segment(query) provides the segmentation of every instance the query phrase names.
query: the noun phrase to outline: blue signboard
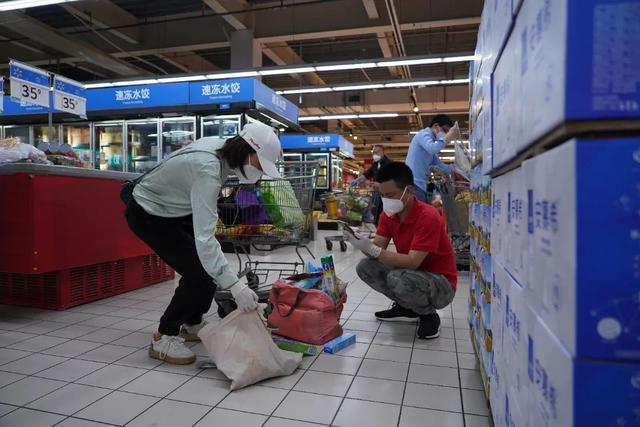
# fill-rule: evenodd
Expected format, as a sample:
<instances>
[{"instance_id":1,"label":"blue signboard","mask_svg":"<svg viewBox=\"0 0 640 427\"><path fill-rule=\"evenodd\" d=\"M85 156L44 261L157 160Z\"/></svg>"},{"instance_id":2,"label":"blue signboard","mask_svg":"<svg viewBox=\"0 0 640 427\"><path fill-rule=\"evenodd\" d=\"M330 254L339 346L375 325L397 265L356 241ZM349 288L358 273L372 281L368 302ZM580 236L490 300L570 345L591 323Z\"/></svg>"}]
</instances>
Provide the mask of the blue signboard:
<instances>
[{"instance_id":1,"label":"blue signboard","mask_svg":"<svg viewBox=\"0 0 640 427\"><path fill-rule=\"evenodd\" d=\"M292 122L298 124L298 110L297 106L287 99L277 94L267 86L256 80L254 80L254 90L253 99L260 105L268 110L272 111Z\"/></svg>"},{"instance_id":2,"label":"blue signboard","mask_svg":"<svg viewBox=\"0 0 640 427\"><path fill-rule=\"evenodd\" d=\"M114 87L87 90L87 110L90 111L156 107L161 106L179 106L189 104L188 91L188 82L146 85Z\"/></svg>"},{"instance_id":3,"label":"blue signboard","mask_svg":"<svg viewBox=\"0 0 640 427\"><path fill-rule=\"evenodd\" d=\"M353 145L345 139L340 134L299 134L297 135L284 135L280 137L281 145L284 150L293 150L316 151L324 152L329 151L339 151L346 156L353 157Z\"/></svg>"},{"instance_id":4,"label":"blue signboard","mask_svg":"<svg viewBox=\"0 0 640 427\"><path fill-rule=\"evenodd\" d=\"M206 104L229 103L247 101L251 101L253 96L253 82L256 80L249 78L243 78L239 79L234 79L194 82L189 83L189 102L192 104Z\"/></svg>"},{"instance_id":5,"label":"blue signboard","mask_svg":"<svg viewBox=\"0 0 640 427\"><path fill-rule=\"evenodd\" d=\"M11 98L8 94L2 98L4 98L4 110L2 111L2 115L22 115L43 114L47 114L49 110L47 107L44 107L25 102L17 102L11 99Z\"/></svg>"}]
</instances>

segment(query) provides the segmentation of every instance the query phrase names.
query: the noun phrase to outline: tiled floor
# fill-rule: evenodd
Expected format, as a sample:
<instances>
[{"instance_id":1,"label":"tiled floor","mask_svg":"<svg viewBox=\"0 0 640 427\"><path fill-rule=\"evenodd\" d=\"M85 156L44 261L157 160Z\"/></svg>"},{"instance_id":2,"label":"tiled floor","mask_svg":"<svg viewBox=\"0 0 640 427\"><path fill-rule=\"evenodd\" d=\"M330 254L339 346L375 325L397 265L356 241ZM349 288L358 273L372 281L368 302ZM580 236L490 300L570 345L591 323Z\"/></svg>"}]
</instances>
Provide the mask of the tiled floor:
<instances>
[{"instance_id":1,"label":"tiled floor","mask_svg":"<svg viewBox=\"0 0 640 427\"><path fill-rule=\"evenodd\" d=\"M335 252L336 267L341 278L349 282L348 301L343 314L345 329L357 334L357 344L335 355L323 354L315 358L305 358L299 370L291 376L270 380L229 394L229 383L219 371L197 369L195 365L183 366L168 365L148 358L146 348L164 307L171 297L175 283L165 283L63 311L52 311L0 305L0 426L35 427L88 427L110 425L144 426L287 427L323 425L354 427L486 427L490 425L479 372L469 339L466 320L467 310L468 276L462 273L454 303L441 312L442 333L440 338L430 341L416 340L414 324L384 324L375 320L373 313L389 306L386 298L372 291L356 278L355 265L361 256L350 249L345 253ZM284 248L265 258L273 260L291 260L293 252ZM323 254L324 241L310 245L316 254ZM199 344L193 347L199 357L206 357L206 350ZM213 308L208 321L219 321Z\"/></svg>"}]
</instances>

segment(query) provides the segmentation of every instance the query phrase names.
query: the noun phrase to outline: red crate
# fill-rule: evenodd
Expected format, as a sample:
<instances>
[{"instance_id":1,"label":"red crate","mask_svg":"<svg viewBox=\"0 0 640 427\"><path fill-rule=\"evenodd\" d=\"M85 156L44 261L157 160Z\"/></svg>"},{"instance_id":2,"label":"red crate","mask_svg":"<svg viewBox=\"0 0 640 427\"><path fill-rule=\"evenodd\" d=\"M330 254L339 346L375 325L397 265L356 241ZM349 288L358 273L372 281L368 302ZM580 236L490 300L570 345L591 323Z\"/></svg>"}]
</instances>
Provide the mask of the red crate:
<instances>
[{"instance_id":1,"label":"red crate","mask_svg":"<svg viewBox=\"0 0 640 427\"><path fill-rule=\"evenodd\" d=\"M41 308L64 309L108 297L150 285L167 281L173 279L175 275L174 271L155 254L77 267L56 271L37 274L29 274L0 272L0 303L24 305Z\"/></svg>"}]
</instances>

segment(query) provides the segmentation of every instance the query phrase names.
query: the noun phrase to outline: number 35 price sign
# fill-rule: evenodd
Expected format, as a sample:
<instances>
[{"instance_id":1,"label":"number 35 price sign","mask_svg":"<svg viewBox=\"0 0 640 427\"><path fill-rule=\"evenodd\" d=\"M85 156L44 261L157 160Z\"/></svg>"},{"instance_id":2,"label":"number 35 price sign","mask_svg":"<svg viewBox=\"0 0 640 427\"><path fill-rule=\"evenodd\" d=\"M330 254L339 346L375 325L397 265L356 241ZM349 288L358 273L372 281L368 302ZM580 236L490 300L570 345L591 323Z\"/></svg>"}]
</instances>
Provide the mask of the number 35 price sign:
<instances>
[{"instance_id":1,"label":"number 35 price sign","mask_svg":"<svg viewBox=\"0 0 640 427\"><path fill-rule=\"evenodd\" d=\"M10 82L11 98L18 102L25 102L31 104L39 105L45 107L49 107L49 73L43 70L20 63L16 61L10 61Z\"/></svg>"},{"instance_id":2,"label":"number 35 price sign","mask_svg":"<svg viewBox=\"0 0 640 427\"><path fill-rule=\"evenodd\" d=\"M85 87L80 83L54 74L54 82L53 86L54 96L54 108L57 110L66 112L86 118L86 104Z\"/></svg>"}]
</instances>

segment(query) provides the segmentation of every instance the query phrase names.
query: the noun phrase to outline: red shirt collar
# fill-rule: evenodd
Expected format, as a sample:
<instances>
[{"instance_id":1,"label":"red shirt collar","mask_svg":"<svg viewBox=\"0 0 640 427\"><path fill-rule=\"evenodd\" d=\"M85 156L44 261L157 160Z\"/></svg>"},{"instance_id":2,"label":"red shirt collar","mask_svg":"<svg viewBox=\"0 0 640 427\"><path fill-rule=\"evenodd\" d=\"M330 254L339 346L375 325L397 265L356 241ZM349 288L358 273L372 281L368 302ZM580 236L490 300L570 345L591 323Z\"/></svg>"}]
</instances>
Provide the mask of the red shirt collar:
<instances>
[{"instance_id":1,"label":"red shirt collar","mask_svg":"<svg viewBox=\"0 0 640 427\"><path fill-rule=\"evenodd\" d=\"M420 216L420 209L418 205L421 202L413 195L414 201L413 205L411 210L405 219L402 222L397 214L395 214L389 218L397 223L406 224L412 224L416 222Z\"/></svg>"}]
</instances>

